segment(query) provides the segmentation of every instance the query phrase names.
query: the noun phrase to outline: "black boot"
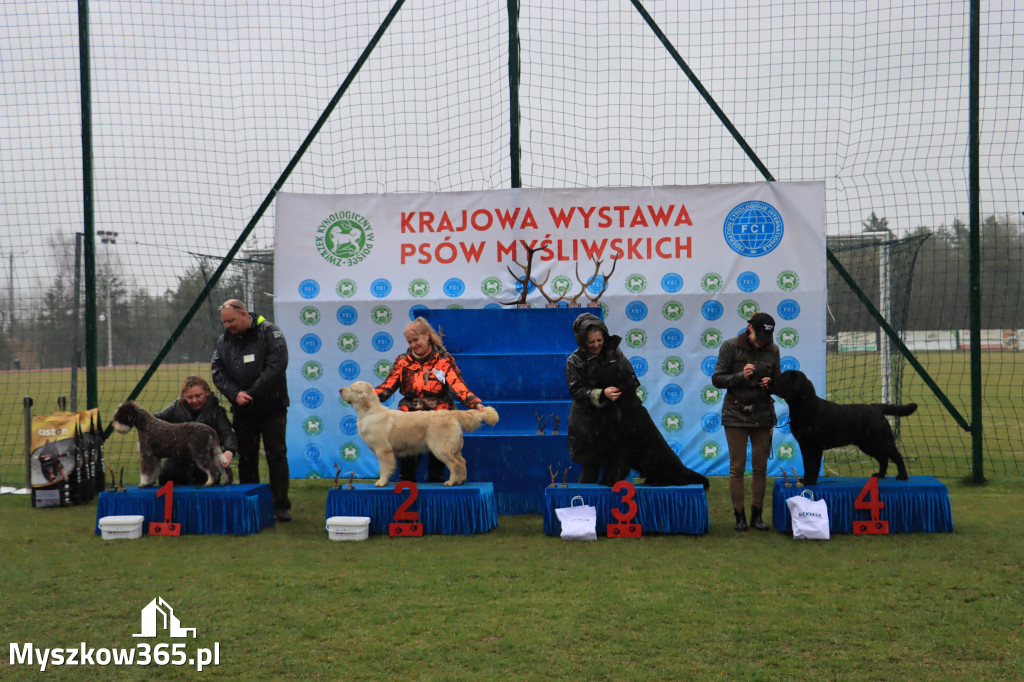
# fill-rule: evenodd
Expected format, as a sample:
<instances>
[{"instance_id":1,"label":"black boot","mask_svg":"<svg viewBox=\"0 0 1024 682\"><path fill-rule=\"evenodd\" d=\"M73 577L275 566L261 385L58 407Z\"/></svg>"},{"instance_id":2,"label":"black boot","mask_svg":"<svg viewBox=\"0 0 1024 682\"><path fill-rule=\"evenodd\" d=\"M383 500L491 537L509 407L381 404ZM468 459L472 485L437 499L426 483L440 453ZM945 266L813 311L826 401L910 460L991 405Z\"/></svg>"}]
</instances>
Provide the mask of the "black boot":
<instances>
[{"instance_id":1,"label":"black boot","mask_svg":"<svg viewBox=\"0 0 1024 682\"><path fill-rule=\"evenodd\" d=\"M770 529L768 525L762 520L762 509L754 506L751 506L751 513L750 526L758 530L765 531Z\"/></svg>"},{"instance_id":2,"label":"black boot","mask_svg":"<svg viewBox=\"0 0 1024 682\"><path fill-rule=\"evenodd\" d=\"M734 528L737 531L744 531L748 530L745 512L744 510L734 510L734 514L736 519L736 524Z\"/></svg>"}]
</instances>

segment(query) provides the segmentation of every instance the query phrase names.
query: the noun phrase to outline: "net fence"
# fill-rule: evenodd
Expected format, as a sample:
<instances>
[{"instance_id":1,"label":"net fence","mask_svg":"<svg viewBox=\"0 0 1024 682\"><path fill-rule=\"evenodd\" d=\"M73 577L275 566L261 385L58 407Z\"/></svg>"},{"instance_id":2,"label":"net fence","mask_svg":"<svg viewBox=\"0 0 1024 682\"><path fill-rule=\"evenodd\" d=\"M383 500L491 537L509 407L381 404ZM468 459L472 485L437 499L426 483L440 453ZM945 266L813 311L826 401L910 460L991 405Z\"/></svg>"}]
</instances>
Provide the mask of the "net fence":
<instances>
[{"instance_id":1,"label":"net fence","mask_svg":"<svg viewBox=\"0 0 1024 682\"><path fill-rule=\"evenodd\" d=\"M829 269L828 396L840 401L892 399L920 403L919 413L899 424L901 448L912 461L911 473L961 477L970 471L970 435L956 424L955 411L969 418L967 267L970 3L938 0L886 4L852 1L692 2L518 1L518 110L519 168L523 187L693 186L765 180L651 28L657 26L777 181L825 181L828 242L876 307L883 308L947 399L945 405L884 338L851 289ZM88 18L97 320L83 319L83 170L79 16L73 2L11 0L0 5L0 369L0 481L17 486L23 481L24 396L34 399L36 412L55 410L62 395L84 410L85 324L96 324L99 408L105 420L132 389L240 235L396 2L90 2ZM509 2L404 2L340 103L290 175L284 190L301 193L440 192L508 188L513 169ZM1016 176L1024 158L1021 133L1024 9L1009 1L981 5L981 171L984 412L986 475L1019 478L1022 410L1021 198ZM209 358L220 327L216 306L237 296L259 311L271 311L274 208L270 208L137 400L156 410L172 402L187 374L209 375ZM839 473L865 475L870 469L855 453L835 452L825 462ZM107 459L131 469L135 455L132 439L114 437L107 442Z\"/></svg>"}]
</instances>

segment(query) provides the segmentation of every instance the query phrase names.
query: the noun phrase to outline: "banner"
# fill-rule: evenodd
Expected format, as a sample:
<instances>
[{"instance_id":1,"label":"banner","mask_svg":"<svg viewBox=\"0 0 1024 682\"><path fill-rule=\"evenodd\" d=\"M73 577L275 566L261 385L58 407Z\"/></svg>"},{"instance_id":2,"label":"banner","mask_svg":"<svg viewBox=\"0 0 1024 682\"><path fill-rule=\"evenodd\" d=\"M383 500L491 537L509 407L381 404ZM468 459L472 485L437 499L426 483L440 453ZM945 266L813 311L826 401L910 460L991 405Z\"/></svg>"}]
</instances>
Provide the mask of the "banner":
<instances>
[{"instance_id":1,"label":"banner","mask_svg":"<svg viewBox=\"0 0 1024 682\"><path fill-rule=\"evenodd\" d=\"M598 297L611 333L620 335L640 382L645 405L687 467L709 475L728 475L728 454L720 417L724 391L712 387L711 379L721 342L744 331L748 317L762 311L774 316L783 369L802 369L823 392L825 384L826 279L824 183L770 183L717 186L578 189L518 189L453 193L327 196L280 193L276 205L275 319L289 342L288 384L292 400L288 423L289 460L292 477L349 475L376 477L378 464L357 435L354 411L340 400L337 389L359 379L377 386L406 347L402 330L421 308L500 308L520 298L527 248L539 248L532 261L532 277L542 288L528 287L526 301L538 307L562 296L585 306ZM769 475L778 475L780 465L801 471L798 447L789 432L787 408L780 402Z\"/></svg>"}]
</instances>

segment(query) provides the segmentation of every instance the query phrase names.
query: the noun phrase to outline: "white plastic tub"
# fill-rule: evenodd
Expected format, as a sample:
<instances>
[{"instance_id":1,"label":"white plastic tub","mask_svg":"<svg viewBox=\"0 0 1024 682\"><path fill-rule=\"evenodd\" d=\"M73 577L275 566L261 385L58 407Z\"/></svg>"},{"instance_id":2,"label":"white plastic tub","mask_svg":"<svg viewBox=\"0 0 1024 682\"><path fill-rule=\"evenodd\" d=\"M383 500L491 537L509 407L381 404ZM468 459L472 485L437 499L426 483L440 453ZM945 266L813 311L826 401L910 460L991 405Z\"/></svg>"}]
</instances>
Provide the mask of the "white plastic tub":
<instances>
[{"instance_id":1,"label":"white plastic tub","mask_svg":"<svg viewBox=\"0 0 1024 682\"><path fill-rule=\"evenodd\" d=\"M326 524L328 535L331 540L340 541L367 540L369 532L370 517L333 516L327 519Z\"/></svg>"},{"instance_id":2,"label":"white plastic tub","mask_svg":"<svg viewBox=\"0 0 1024 682\"><path fill-rule=\"evenodd\" d=\"M106 540L121 539L136 539L142 537L142 529L144 517L140 515L129 515L125 516L108 516L102 517L99 521L99 526L101 530L102 538Z\"/></svg>"}]
</instances>

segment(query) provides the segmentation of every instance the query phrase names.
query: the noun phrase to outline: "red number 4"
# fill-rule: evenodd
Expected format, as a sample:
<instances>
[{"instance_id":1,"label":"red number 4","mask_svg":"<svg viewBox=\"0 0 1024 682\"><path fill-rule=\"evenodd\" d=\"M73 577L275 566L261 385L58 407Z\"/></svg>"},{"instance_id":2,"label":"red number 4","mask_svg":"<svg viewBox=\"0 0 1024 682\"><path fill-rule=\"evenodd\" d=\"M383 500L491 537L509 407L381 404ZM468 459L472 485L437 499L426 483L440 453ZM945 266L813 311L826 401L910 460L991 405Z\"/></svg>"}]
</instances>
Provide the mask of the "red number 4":
<instances>
[{"instance_id":1,"label":"red number 4","mask_svg":"<svg viewBox=\"0 0 1024 682\"><path fill-rule=\"evenodd\" d=\"M880 519L880 511L885 508L885 503L881 501L878 491L878 477L871 476L857 497L854 505L855 509L861 509L870 511L871 521L861 521L855 520L853 524L853 531L854 535L863 534L889 534L889 521Z\"/></svg>"}]
</instances>

